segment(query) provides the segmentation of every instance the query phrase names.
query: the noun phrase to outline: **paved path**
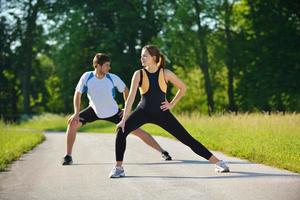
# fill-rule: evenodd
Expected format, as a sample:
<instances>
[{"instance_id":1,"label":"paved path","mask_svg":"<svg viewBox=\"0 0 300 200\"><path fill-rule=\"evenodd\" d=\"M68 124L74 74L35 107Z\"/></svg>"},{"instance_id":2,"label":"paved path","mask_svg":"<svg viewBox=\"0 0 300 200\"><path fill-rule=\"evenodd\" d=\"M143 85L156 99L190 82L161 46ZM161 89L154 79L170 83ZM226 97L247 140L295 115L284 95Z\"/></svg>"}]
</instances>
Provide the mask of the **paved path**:
<instances>
[{"instance_id":1,"label":"paved path","mask_svg":"<svg viewBox=\"0 0 300 200\"><path fill-rule=\"evenodd\" d=\"M300 175L286 171L226 156L218 152L214 152L218 157L228 160L232 172L227 174L219 174L214 172L213 165L191 152L191 150L175 140L160 137L156 139L173 155L174 161L167 162L160 160L160 154L145 145L137 138L130 135L127 142L127 150L125 156L125 170L127 177L120 179L109 179L108 175L114 163L114 142L115 136L111 134L92 134L82 133L78 134L73 153L74 165L64 167L60 164L65 148L65 137L63 133L46 133L46 141L30 152L21 157L19 161L14 162L12 166L5 172L0 173L0 200L92 200L113 199L132 200L136 199L151 200L161 199L182 200L207 199L212 200L217 199L224 200L228 199L239 200L249 199L258 200L300 200Z\"/></svg>"}]
</instances>

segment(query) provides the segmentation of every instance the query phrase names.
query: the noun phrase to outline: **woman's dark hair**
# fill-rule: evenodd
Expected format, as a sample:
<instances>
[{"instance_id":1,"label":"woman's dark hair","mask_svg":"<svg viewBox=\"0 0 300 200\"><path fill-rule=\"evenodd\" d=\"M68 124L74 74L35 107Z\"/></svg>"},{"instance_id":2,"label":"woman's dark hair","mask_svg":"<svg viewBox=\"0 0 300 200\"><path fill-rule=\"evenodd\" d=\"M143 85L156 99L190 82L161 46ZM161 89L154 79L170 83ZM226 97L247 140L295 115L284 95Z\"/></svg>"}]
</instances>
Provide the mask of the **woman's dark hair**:
<instances>
[{"instance_id":1,"label":"woman's dark hair","mask_svg":"<svg viewBox=\"0 0 300 200\"><path fill-rule=\"evenodd\" d=\"M97 66L97 64L103 65L105 62L110 62L110 60L109 56L108 56L105 54L101 53L97 53L94 57L93 62L93 67L96 68Z\"/></svg>"},{"instance_id":2,"label":"woman's dark hair","mask_svg":"<svg viewBox=\"0 0 300 200\"><path fill-rule=\"evenodd\" d=\"M149 54L152 56L156 56L156 62L158 66L159 67L160 67L164 68L165 66L165 57L155 45L147 45L142 48L145 49L149 52Z\"/></svg>"}]
</instances>

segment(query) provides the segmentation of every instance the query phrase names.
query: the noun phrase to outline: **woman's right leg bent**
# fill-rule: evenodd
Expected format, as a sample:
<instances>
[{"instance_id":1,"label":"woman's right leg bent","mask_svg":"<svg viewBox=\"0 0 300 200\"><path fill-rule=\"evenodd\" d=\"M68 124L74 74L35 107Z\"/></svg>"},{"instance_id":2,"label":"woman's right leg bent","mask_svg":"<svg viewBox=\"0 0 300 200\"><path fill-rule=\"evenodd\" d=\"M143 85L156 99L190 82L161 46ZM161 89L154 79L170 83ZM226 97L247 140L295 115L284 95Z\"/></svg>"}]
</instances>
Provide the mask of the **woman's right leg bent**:
<instances>
[{"instance_id":1,"label":"woman's right leg bent","mask_svg":"<svg viewBox=\"0 0 300 200\"><path fill-rule=\"evenodd\" d=\"M133 112L132 112L128 118L125 123L125 126L124 133L121 128L118 128L117 131L116 139L115 144L116 157L116 161L123 161L124 155L126 148L126 139L129 133L135 130L144 124L147 123L147 119L142 109L138 108Z\"/></svg>"}]
</instances>

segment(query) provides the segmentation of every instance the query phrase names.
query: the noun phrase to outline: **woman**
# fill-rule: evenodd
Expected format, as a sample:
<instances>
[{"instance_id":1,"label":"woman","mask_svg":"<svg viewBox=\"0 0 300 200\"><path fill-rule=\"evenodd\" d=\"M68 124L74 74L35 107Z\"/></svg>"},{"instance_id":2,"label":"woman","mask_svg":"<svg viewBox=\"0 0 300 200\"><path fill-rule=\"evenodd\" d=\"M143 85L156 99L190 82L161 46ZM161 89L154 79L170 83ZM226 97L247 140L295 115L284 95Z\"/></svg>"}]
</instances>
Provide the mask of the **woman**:
<instances>
[{"instance_id":1,"label":"woman","mask_svg":"<svg viewBox=\"0 0 300 200\"><path fill-rule=\"evenodd\" d=\"M153 123L163 128L184 144L188 146L197 154L203 157L215 165L216 172L229 172L228 166L222 161L217 158L205 147L191 136L177 120L169 110L172 109L185 93L186 87L184 83L173 73L170 70L164 69L165 63L165 59L156 46L152 45L148 45L143 48L141 54L141 63L144 68L135 72L132 79L129 95L125 104L125 110L121 121L117 124L116 149L116 165L112 170L109 176L111 178L118 178L126 175L122 166L124 154L126 147L126 138L128 134L146 123ZM168 102L166 99L167 83L170 82L179 89L172 101ZM131 113L129 117L128 116L131 111L132 105L134 101L138 87L139 87L141 95L141 101L134 112Z\"/></svg>"}]
</instances>

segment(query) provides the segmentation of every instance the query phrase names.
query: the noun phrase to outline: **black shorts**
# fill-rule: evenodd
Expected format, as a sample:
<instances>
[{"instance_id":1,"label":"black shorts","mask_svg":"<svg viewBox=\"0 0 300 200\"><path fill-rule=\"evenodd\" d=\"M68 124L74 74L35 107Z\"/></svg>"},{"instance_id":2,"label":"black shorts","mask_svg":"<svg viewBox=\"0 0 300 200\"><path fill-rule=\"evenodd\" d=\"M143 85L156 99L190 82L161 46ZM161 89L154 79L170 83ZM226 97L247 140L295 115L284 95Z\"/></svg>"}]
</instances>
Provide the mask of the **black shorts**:
<instances>
[{"instance_id":1,"label":"black shorts","mask_svg":"<svg viewBox=\"0 0 300 200\"><path fill-rule=\"evenodd\" d=\"M119 109L117 113L114 115L110 117L106 118L98 118L98 117L92 107L90 107L90 106L86 108L79 113L79 120L84 126L86 123L90 123L93 122L97 120L105 120L116 124L120 122L122 118L122 116L119 116L120 112L122 112L123 111Z\"/></svg>"}]
</instances>

